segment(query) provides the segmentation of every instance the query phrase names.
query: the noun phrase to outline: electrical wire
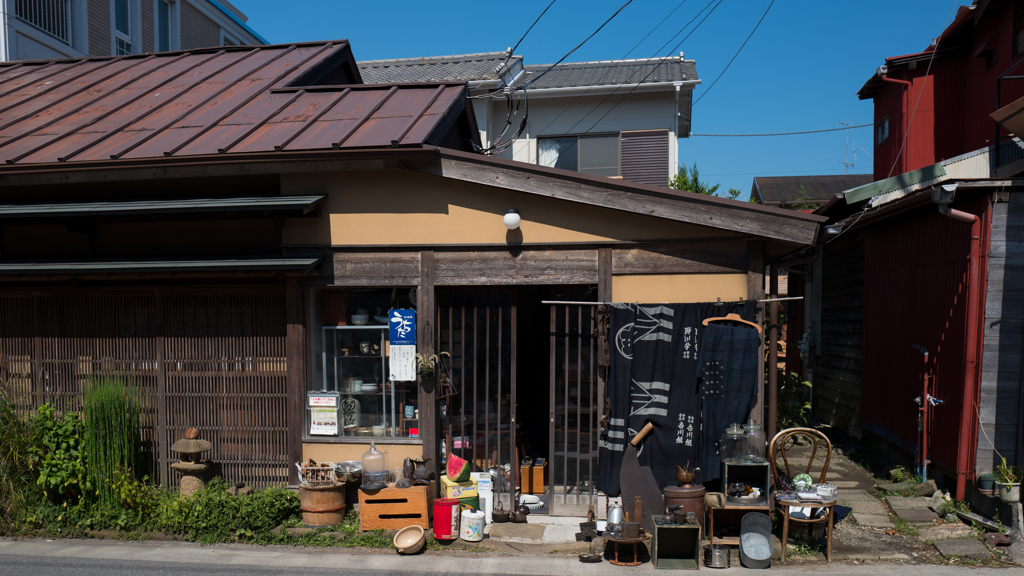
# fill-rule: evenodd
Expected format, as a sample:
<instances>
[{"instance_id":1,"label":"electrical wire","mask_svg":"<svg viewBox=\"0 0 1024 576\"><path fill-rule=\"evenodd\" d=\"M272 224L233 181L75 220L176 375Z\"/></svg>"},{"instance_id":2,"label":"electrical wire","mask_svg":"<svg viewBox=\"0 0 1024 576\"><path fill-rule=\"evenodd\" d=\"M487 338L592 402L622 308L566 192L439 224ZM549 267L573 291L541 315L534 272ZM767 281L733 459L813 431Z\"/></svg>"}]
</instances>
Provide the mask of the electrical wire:
<instances>
[{"instance_id":1,"label":"electrical wire","mask_svg":"<svg viewBox=\"0 0 1024 576\"><path fill-rule=\"evenodd\" d=\"M764 20L776 0L772 0L769 4L761 18L757 23L746 39L723 70L712 83L693 104L694 107L715 85L719 81L735 60Z\"/></svg>"},{"instance_id":2,"label":"electrical wire","mask_svg":"<svg viewBox=\"0 0 1024 576\"><path fill-rule=\"evenodd\" d=\"M907 139L907 135L910 133L919 104L924 92L933 62L938 51L941 38L947 27L950 19L959 5L959 0L954 0L953 6L947 17L939 36L935 40L931 56L924 75L921 89L909 122L905 131L903 141L885 180L882 183L880 190L884 190L893 173L901 155L904 150ZM860 216L849 226L844 227L837 235L825 243L830 243L836 240L849 229L853 228L860 219L869 209L869 205L865 204L861 211Z\"/></svg>"},{"instance_id":3,"label":"electrical wire","mask_svg":"<svg viewBox=\"0 0 1024 576\"><path fill-rule=\"evenodd\" d=\"M608 111L603 115L586 130L581 134L587 134L594 128L609 114L652 75L657 71L657 69L670 57L666 56L660 60L658 64L653 67L650 72L632 87L620 100L610 107ZM716 4L715 0L711 0L704 10L713 3L715 4L694 28L678 43L673 48L669 53L674 53L707 19L721 4L725 0L717 0ZM615 93L613 90L579 121L569 129L570 132L578 125L601 106L609 97ZM553 161L557 163L558 157L572 149L580 139L578 137L576 141L559 154ZM703 9L698 15L703 12ZM619 85L621 87L624 83Z\"/></svg>"},{"instance_id":4,"label":"electrical wire","mask_svg":"<svg viewBox=\"0 0 1024 576\"><path fill-rule=\"evenodd\" d=\"M639 67L627 77L627 81L633 77L633 75L642 70L644 65L646 65L652 60L672 41L677 37L705 11L712 4L717 0L710 0L710 2L703 8L688 22L681 28L650 57ZM542 134L566 112L574 107L576 103L588 94L595 86L591 85L578 96L567 106L562 108L562 110L537 133ZM576 123L573 128L593 112L597 107L595 106ZM671 13L662 20L662 23L676 11L687 0L683 0ZM621 58L624 59L644 41L642 40ZM644 39L650 36L661 24L660 23L647 34ZM624 85L624 83L616 86L616 89ZM597 105L603 104L604 100Z\"/></svg>"},{"instance_id":5,"label":"electrical wire","mask_svg":"<svg viewBox=\"0 0 1024 576\"><path fill-rule=\"evenodd\" d=\"M625 59L638 47L660 27L670 17L684 4L688 1L687 0L683 0L667 15L653 28L631 49L624 55L622 59Z\"/></svg>"},{"instance_id":6,"label":"electrical wire","mask_svg":"<svg viewBox=\"0 0 1024 576\"><path fill-rule=\"evenodd\" d=\"M575 47L563 56L556 62L552 64L539 75L531 79L524 87L536 82L556 66L562 62L599 32L613 19L627 7L634 0L627 0L616 12L603 23L598 28Z\"/></svg>"},{"instance_id":7,"label":"electrical wire","mask_svg":"<svg viewBox=\"0 0 1024 576\"><path fill-rule=\"evenodd\" d=\"M698 134L694 133L690 136L709 137L749 137L772 136L783 136L796 135L811 134L827 132L840 131L857 128L868 127L873 126L873 124L862 124L853 126L846 126L839 128L835 128L816 130L788 132L774 133L739 134Z\"/></svg>"}]
</instances>

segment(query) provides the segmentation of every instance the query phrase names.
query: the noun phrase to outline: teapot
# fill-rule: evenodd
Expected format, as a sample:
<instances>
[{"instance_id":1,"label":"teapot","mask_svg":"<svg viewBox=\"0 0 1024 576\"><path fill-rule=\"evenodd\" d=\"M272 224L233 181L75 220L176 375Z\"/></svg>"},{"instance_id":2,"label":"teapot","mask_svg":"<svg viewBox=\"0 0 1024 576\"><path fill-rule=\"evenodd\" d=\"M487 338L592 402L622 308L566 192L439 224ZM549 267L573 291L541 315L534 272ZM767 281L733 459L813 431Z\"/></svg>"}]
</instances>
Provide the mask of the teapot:
<instances>
[{"instance_id":1,"label":"teapot","mask_svg":"<svg viewBox=\"0 0 1024 576\"><path fill-rule=\"evenodd\" d=\"M520 505L512 515L511 519L513 523L526 523L530 511L528 507L524 505Z\"/></svg>"},{"instance_id":2,"label":"teapot","mask_svg":"<svg viewBox=\"0 0 1024 576\"><path fill-rule=\"evenodd\" d=\"M506 523L510 521L511 513L504 510L503 504L500 498L496 503L492 511L492 518L493 522L498 523Z\"/></svg>"}]
</instances>

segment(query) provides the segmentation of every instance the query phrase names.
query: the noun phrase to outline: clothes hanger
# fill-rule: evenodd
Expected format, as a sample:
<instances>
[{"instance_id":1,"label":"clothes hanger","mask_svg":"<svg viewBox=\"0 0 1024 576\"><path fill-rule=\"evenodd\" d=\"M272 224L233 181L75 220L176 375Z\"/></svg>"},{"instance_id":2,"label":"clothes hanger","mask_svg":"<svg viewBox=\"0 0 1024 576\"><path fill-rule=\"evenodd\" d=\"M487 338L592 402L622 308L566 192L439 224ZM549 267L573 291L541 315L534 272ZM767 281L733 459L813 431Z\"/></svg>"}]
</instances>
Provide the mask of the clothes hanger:
<instances>
[{"instance_id":1,"label":"clothes hanger","mask_svg":"<svg viewBox=\"0 0 1024 576\"><path fill-rule=\"evenodd\" d=\"M706 327L710 322L717 321L734 321L754 327L758 333L762 333L762 327L754 322L744 320L738 315L734 313L730 313L723 317L705 318L702 323Z\"/></svg>"}]
</instances>

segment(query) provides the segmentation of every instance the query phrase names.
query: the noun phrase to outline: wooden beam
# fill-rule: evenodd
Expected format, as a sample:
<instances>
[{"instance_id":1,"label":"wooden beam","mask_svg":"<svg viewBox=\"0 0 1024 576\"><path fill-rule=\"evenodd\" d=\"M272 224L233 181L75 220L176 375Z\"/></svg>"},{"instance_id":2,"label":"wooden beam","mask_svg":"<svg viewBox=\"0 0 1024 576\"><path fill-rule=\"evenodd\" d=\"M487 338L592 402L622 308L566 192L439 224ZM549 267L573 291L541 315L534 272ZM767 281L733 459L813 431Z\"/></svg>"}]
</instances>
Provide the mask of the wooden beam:
<instances>
[{"instance_id":1,"label":"wooden beam","mask_svg":"<svg viewBox=\"0 0 1024 576\"><path fill-rule=\"evenodd\" d=\"M421 279L421 252L408 251L406 252L336 252L333 257L333 285L338 286L419 286Z\"/></svg>"},{"instance_id":2,"label":"wooden beam","mask_svg":"<svg viewBox=\"0 0 1024 576\"><path fill-rule=\"evenodd\" d=\"M765 242L761 240L748 240L747 245L748 256L747 287L747 299L754 302L764 299L765 290L764 288ZM762 360L758 365L757 401L750 416L758 423L764 425L765 389L765 366ZM762 326L764 322L764 304L760 303L756 305L758 310L756 322ZM759 358L763 359L765 355L765 344L763 338L759 350Z\"/></svg>"},{"instance_id":3,"label":"wooden beam","mask_svg":"<svg viewBox=\"0 0 1024 576\"><path fill-rule=\"evenodd\" d=\"M705 274L747 272L748 266L748 245L746 240L734 240L724 239L720 241L710 241L647 245L634 248L615 248L612 252L612 274Z\"/></svg>"},{"instance_id":4,"label":"wooden beam","mask_svg":"<svg viewBox=\"0 0 1024 576\"><path fill-rule=\"evenodd\" d=\"M43 352L42 341L42 317L41 297L39 293L32 294L33 318L33 333L32 374L33 398L35 403L33 408L37 408L44 403L44 388L42 368L42 356Z\"/></svg>"},{"instance_id":5,"label":"wooden beam","mask_svg":"<svg viewBox=\"0 0 1024 576\"><path fill-rule=\"evenodd\" d=\"M302 461L302 432L305 422L305 376L304 307L302 292L299 287L297 278L287 278L285 285L286 329L286 359L287 415L287 459L289 474L289 483L293 485L298 484L298 475L293 463Z\"/></svg>"},{"instance_id":6,"label":"wooden beam","mask_svg":"<svg viewBox=\"0 0 1024 576\"><path fill-rule=\"evenodd\" d=\"M522 167L494 162L472 161L445 151L441 158L441 173L443 177L626 212L650 216L718 229L755 235L761 237L809 245L814 243L819 223L796 215L790 216L762 207L750 207L717 199L703 199L687 193L674 194L667 188L659 194L657 187L649 187L651 191L637 190L641 185L618 184L610 180L606 183L584 177L571 178L558 174L547 174L533 167Z\"/></svg>"},{"instance_id":7,"label":"wooden beam","mask_svg":"<svg viewBox=\"0 0 1024 576\"><path fill-rule=\"evenodd\" d=\"M418 353L427 357L435 353L435 341L437 327L434 323L436 312L435 283L435 253L428 250L419 254L420 277L418 281L417 298L417 345ZM439 443L440 425L439 408L436 390L436 378L426 381L420 378L419 405L423 456L431 458L426 467L433 473L438 473L440 456Z\"/></svg>"},{"instance_id":8,"label":"wooden beam","mask_svg":"<svg viewBox=\"0 0 1024 576\"><path fill-rule=\"evenodd\" d=\"M465 285L568 284L594 284L598 282L598 250L528 250L511 252L506 250L482 251L448 251L435 253L435 281L437 285L452 286Z\"/></svg>"}]
</instances>

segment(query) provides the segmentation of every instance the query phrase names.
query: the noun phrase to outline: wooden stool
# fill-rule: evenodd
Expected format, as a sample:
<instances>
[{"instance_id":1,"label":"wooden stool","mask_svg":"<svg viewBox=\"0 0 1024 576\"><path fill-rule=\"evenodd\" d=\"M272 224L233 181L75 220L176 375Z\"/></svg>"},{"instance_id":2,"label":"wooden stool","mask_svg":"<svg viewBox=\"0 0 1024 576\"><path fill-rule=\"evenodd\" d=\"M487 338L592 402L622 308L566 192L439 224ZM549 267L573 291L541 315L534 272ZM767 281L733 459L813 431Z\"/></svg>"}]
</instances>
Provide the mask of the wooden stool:
<instances>
[{"instance_id":1,"label":"wooden stool","mask_svg":"<svg viewBox=\"0 0 1024 576\"><path fill-rule=\"evenodd\" d=\"M614 545L614 558L609 563L620 566L637 566L641 564L638 557L638 544L644 541L644 538L622 538L608 537L606 540ZM627 563L619 560L619 545L628 545L632 544L632 550L633 558L632 562Z\"/></svg>"}]
</instances>

